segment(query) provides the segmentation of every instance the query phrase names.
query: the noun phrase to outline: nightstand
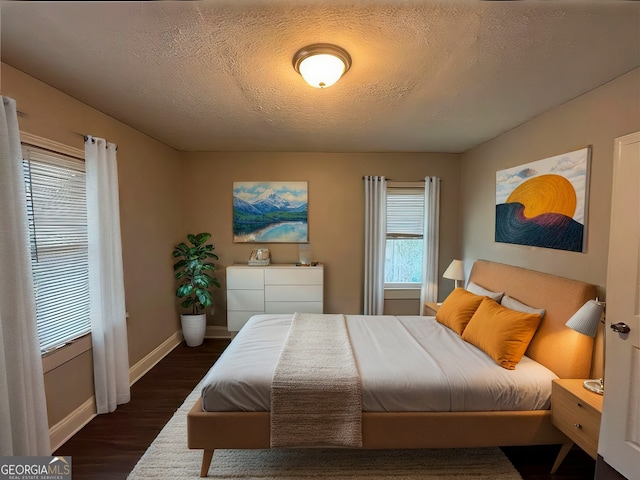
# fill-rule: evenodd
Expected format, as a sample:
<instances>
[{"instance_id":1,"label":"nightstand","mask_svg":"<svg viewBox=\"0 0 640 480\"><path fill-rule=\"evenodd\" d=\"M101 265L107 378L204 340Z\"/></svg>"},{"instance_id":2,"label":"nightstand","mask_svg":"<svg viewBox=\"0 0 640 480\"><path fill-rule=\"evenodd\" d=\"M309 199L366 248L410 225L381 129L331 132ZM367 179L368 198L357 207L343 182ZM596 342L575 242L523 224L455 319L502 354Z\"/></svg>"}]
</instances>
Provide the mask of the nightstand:
<instances>
[{"instance_id":1,"label":"nightstand","mask_svg":"<svg viewBox=\"0 0 640 480\"><path fill-rule=\"evenodd\" d=\"M426 316L435 316L441 304L442 303L432 302L425 302L424 304L423 311L423 315Z\"/></svg>"},{"instance_id":2,"label":"nightstand","mask_svg":"<svg viewBox=\"0 0 640 480\"><path fill-rule=\"evenodd\" d=\"M603 397L584 388L582 379L557 379L552 381L551 412L552 423L570 439L593 458L597 458L597 452ZM573 445L573 442L562 446L551 471L551 475L556 471Z\"/></svg>"}]
</instances>

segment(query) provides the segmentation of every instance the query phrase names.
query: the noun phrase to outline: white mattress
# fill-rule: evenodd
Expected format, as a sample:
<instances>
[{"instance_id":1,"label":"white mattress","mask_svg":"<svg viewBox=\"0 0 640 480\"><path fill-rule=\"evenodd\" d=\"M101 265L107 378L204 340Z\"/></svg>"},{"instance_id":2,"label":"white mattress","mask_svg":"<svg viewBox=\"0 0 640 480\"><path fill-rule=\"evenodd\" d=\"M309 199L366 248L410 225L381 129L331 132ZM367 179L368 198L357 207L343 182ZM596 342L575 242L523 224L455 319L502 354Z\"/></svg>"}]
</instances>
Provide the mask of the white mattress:
<instances>
[{"instance_id":1,"label":"white mattress","mask_svg":"<svg viewBox=\"0 0 640 480\"><path fill-rule=\"evenodd\" d=\"M481 350L463 340L454 332L436 321L434 317L414 316L374 316L346 315L347 326L362 383L362 411L381 412L422 411L476 411L548 409L550 404L551 380L558 377L545 367L525 356L513 370L507 370L499 366ZM249 320L207 374L202 391L204 411L269 411L271 382L281 349L289 331L292 315L256 315Z\"/></svg>"}]
</instances>

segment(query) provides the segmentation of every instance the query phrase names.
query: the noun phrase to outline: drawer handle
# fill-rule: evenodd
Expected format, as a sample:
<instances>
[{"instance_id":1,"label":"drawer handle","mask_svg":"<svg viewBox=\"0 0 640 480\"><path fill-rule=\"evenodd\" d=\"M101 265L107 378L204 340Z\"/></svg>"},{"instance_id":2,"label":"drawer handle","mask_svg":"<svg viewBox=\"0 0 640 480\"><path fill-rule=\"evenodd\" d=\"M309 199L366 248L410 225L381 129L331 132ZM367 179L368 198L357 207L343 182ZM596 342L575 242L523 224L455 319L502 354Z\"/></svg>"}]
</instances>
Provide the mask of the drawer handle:
<instances>
[{"instance_id":1,"label":"drawer handle","mask_svg":"<svg viewBox=\"0 0 640 480\"><path fill-rule=\"evenodd\" d=\"M578 423L574 424L574 426L578 429L582 429L582 425Z\"/></svg>"},{"instance_id":2,"label":"drawer handle","mask_svg":"<svg viewBox=\"0 0 640 480\"><path fill-rule=\"evenodd\" d=\"M580 408L584 407L583 406L583 404L579 402L578 401L576 405Z\"/></svg>"}]
</instances>

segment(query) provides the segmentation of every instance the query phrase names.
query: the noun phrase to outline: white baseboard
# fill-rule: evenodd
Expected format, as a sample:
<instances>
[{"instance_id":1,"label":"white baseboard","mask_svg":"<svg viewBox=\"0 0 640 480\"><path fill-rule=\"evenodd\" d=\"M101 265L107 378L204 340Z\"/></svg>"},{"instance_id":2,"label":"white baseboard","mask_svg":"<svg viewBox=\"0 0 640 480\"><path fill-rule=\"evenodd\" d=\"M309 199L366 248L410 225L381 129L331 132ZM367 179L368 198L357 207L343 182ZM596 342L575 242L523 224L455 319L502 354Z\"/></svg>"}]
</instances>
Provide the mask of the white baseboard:
<instances>
[{"instance_id":1,"label":"white baseboard","mask_svg":"<svg viewBox=\"0 0 640 480\"><path fill-rule=\"evenodd\" d=\"M183 341L182 331L177 331L161 344L130 368L130 384L132 385L143 376L178 345Z\"/></svg>"},{"instance_id":2,"label":"white baseboard","mask_svg":"<svg viewBox=\"0 0 640 480\"><path fill-rule=\"evenodd\" d=\"M49 430L51 449L52 453L54 452L97 415L95 401L95 397L91 396L90 398L59 422L52 426Z\"/></svg>"},{"instance_id":3,"label":"white baseboard","mask_svg":"<svg viewBox=\"0 0 640 480\"><path fill-rule=\"evenodd\" d=\"M95 403L95 397L91 396L87 401L49 429L50 440L52 452L56 450L82 428L97 415ZM183 338L181 331L177 331L151 352L139 361L129 369L130 385L132 385L143 376L170 352L178 345L182 342Z\"/></svg>"},{"instance_id":4,"label":"white baseboard","mask_svg":"<svg viewBox=\"0 0 640 480\"><path fill-rule=\"evenodd\" d=\"M212 326L210 325L206 327L205 338L224 338L228 339L232 338L232 336L225 326Z\"/></svg>"}]
</instances>

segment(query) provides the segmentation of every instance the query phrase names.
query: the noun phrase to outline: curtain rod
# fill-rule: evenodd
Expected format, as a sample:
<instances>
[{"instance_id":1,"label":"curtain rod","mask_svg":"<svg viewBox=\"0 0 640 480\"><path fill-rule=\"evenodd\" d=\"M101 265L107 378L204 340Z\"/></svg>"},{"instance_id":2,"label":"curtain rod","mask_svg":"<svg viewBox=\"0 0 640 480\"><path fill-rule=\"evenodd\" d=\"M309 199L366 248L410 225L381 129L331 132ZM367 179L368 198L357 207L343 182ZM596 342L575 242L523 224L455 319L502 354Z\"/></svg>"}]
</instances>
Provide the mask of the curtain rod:
<instances>
[{"instance_id":1,"label":"curtain rod","mask_svg":"<svg viewBox=\"0 0 640 480\"><path fill-rule=\"evenodd\" d=\"M86 141L89 137L89 135L85 135L85 134L74 131L70 132L74 134L83 137L84 141ZM28 116L28 114L19 110L16 110L17 115L20 116ZM92 143L95 143L95 140L92 136ZM117 144L116 146L116 152L118 149ZM108 140L105 139L106 142L109 143Z\"/></svg>"},{"instance_id":2,"label":"curtain rod","mask_svg":"<svg viewBox=\"0 0 640 480\"><path fill-rule=\"evenodd\" d=\"M394 180L390 178L385 178L386 181L391 182L395 182L414 183L420 182L424 183L425 181L424 179L418 180L404 180L400 181ZM366 175L361 178L364 179L368 177L368 175L367 177ZM370 176L373 177L381 177L379 176Z\"/></svg>"},{"instance_id":3,"label":"curtain rod","mask_svg":"<svg viewBox=\"0 0 640 480\"><path fill-rule=\"evenodd\" d=\"M87 141L91 136L92 143L95 143L95 138L92 137L94 136L82 134L77 132L71 132L75 134L83 137L84 141ZM106 139L105 138L105 142L109 143L110 142ZM116 144L116 151L118 150L118 146Z\"/></svg>"}]
</instances>

